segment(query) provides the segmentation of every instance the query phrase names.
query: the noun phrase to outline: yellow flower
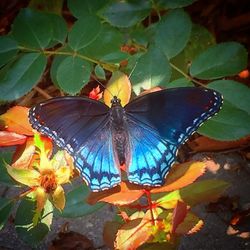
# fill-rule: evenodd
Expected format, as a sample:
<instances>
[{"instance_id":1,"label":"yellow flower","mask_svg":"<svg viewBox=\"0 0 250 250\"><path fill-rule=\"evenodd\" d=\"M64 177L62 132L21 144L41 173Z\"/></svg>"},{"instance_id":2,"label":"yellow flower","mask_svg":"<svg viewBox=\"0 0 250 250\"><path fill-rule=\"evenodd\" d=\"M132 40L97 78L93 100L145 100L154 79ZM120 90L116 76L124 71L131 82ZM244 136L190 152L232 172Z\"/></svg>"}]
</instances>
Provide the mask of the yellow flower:
<instances>
[{"instance_id":1,"label":"yellow flower","mask_svg":"<svg viewBox=\"0 0 250 250\"><path fill-rule=\"evenodd\" d=\"M18 169L8 165L6 166L9 174L17 181L21 183L30 187L30 193L33 193L35 198L37 202L37 210L41 212L48 198L57 209L62 210L65 205L65 196L64 191L61 185L70 182L70 178L72 170L69 165L68 167L63 155L63 151L58 151L51 161L48 157L48 152L45 151L44 145L39 136L35 134L35 145L38 149L38 153L40 157L39 163L31 169Z\"/></svg>"}]
</instances>

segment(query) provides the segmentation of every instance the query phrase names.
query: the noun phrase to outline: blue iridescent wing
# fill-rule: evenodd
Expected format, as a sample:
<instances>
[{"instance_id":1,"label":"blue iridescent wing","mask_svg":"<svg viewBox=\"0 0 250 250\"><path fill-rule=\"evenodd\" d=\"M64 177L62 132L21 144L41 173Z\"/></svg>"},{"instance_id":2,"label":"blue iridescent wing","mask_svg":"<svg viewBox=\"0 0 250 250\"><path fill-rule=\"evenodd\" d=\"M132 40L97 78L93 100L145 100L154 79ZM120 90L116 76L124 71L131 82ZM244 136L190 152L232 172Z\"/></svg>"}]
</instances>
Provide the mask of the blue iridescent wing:
<instances>
[{"instance_id":1,"label":"blue iridescent wing","mask_svg":"<svg viewBox=\"0 0 250 250\"><path fill-rule=\"evenodd\" d=\"M112 146L112 140L109 122L109 107L97 101L81 97L58 97L39 104L30 109L29 118L32 125L35 129L53 139L58 145L60 147L68 151L69 154L73 156L76 167L77 167L84 179L93 191L97 191L113 187L120 182L120 170L116 168Z\"/></svg>"},{"instance_id":2,"label":"blue iridescent wing","mask_svg":"<svg viewBox=\"0 0 250 250\"><path fill-rule=\"evenodd\" d=\"M128 179L132 182L140 184L154 186L162 184L166 175L175 159L177 150L182 143L185 142L190 135L195 132L202 123L216 113L220 108L222 104L222 98L220 94L212 90L200 88L175 88L152 93L142 96L127 104L125 107L128 123L131 145L131 162L128 168Z\"/></svg>"}]
</instances>

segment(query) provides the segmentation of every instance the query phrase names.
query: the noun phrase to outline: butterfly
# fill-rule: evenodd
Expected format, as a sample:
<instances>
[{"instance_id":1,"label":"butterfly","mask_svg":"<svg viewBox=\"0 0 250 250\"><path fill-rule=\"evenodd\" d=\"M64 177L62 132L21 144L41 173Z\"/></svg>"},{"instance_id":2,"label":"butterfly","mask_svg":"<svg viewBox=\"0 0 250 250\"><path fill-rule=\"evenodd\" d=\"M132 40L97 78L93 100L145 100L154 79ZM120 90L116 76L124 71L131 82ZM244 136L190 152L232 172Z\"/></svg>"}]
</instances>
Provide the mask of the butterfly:
<instances>
[{"instance_id":1,"label":"butterfly","mask_svg":"<svg viewBox=\"0 0 250 250\"><path fill-rule=\"evenodd\" d=\"M120 99L114 96L111 101L111 108L101 102L84 97L57 97L41 103L30 109L29 118L33 128L53 139L58 146L64 149L73 157L75 166L92 191L99 191L111 188L117 185L121 182L120 166L125 164L128 180L132 183L153 187L163 185L165 178L176 158L178 149L198 128L203 122L218 112L222 104L222 94L210 89L193 87L184 87L161 90L138 97L122 107Z\"/></svg>"}]
</instances>

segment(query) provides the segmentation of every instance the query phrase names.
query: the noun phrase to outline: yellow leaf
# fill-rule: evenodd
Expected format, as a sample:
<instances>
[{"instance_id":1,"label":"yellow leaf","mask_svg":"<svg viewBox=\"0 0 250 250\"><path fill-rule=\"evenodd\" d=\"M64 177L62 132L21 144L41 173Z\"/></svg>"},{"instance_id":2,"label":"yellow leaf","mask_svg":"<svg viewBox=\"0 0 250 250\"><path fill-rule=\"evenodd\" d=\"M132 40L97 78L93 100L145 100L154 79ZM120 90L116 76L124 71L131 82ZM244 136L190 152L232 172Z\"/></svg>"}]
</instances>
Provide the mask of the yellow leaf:
<instances>
[{"instance_id":1,"label":"yellow leaf","mask_svg":"<svg viewBox=\"0 0 250 250\"><path fill-rule=\"evenodd\" d=\"M52 194L52 202L55 207L60 210L63 210L65 206L65 196L64 191L62 187L63 186L58 185L54 192Z\"/></svg>"},{"instance_id":2,"label":"yellow leaf","mask_svg":"<svg viewBox=\"0 0 250 250\"><path fill-rule=\"evenodd\" d=\"M21 183L30 187L38 186L39 184L39 179L40 175L38 171L34 170L26 169L19 169L9 166L11 165L6 164L6 167L9 174L12 178Z\"/></svg>"},{"instance_id":3,"label":"yellow leaf","mask_svg":"<svg viewBox=\"0 0 250 250\"><path fill-rule=\"evenodd\" d=\"M115 72L114 72L107 85L107 89L105 89L104 94L104 100L105 104L111 107L111 101L115 95L116 96L121 100L121 105L124 106L129 102L131 94L131 84L129 79L128 76L121 72L117 71Z\"/></svg>"}]
</instances>

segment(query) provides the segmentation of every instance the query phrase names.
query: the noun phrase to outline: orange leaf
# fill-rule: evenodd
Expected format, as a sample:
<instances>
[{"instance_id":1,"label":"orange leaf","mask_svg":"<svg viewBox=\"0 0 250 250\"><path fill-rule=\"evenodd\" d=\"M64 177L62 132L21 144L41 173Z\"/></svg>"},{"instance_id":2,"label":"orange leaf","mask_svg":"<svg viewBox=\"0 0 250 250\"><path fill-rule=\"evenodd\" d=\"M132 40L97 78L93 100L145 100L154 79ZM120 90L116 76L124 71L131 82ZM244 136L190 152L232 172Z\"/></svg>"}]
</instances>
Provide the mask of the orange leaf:
<instances>
[{"instance_id":1,"label":"orange leaf","mask_svg":"<svg viewBox=\"0 0 250 250\"><path fill-rule=\"evenodd\" d=\"M177 228L179 224L183 222L186 216L188 211L187 206L184 202L178 201L177 200L177 204L173 212L172 223L172 228L171 232L174 233L175 233L176 229Z\"/></svg>"},{"instance_id":2,"label":"orange leaf","mask_svg":"<svg viewBox=\"0 0 250 250\"><path fill-rule=\"evenodd\" d=\"M1 120L4 122L6 130L10 132L14 132L20 134L31 136L34 134L33 131L33 130L28 120L28 113L29 109L25 107L20 106L16 106L14 107L9 109L7 112L0 116L0 120Z\"/></svg>"},{"instance_id":3,"label":"orange leaf","mask_svg":"<svg viewBox=\"0 0 250 250\"><path fill-rule=\"evenodd\" d=\"M202 220L200 220L197 216L190 212L189 211L183 222L177 226L176 230L175 231L176 234L191 234L195 233L200 230L203 225L204 224Z\"/></svg>"},{"instance_id":4,"label":"orange leaf","mask_svg":"<svg viewBox=\"0 0 250 250\"><path fill-rule=\"evenodd\" d=\"M121 182L120 185L111 189L99 192L93 192L89 195L88 199L88 203L90 204L94 204L99 201L101 201L109 203L120 206L130 204L139 199L144 193L144 189L141 188L136 185L131 184L127 182Z\"/></svg>"},{"instance_id":5,"label":"orange leaf","mask_svg":"<svg viewBox=\"0 0 250 250\"><path fill-rule=\"evenodd\" d=\"M121 105L124 106L129 102L131 94L131 84L129 79L128 76L121 72L117 71L115 72L114 72L107 85L107 89L105 89L104 94L104 101L106 105L111 106L111 101L115 95L116 96L121 100Z\"/></svg>"},{"instance_id":6,"label":"orange leaf","mask_svg":"<svg viewBox=\"0 0 250 250\"><path fill-rule=\"evenodd\" d=\"M250 141L250 136L242 138L242 139L235 141L219 141L203 136L201 136L192 141L189 141L188 144L190 147L194 152L213 151L230 149L234 148L243 147L249 145Z\"/></svg>"},{"instance_id":7,"label":"orange leaf","mask_svg":"<svg viewBox=\"0 0 250 250\"><path fill-rule=\"evenodd\" d=\"M133 249L135 249L147 241L151 236L151 232L150 227L152 226L151 221L148 217L147 213L143 219L138 219L132 220L122 226L118 231L115 243L115 247L118 249L128 250Z\"/></svg>"},{"instance_id":8,"label":"orange leaf","mask_svg":"<svg viewBox=\"0 0 250 250\"><path fill-rule=\"evenodd\" d=\"M114 244L116 237L116 235L118 231L121 226L121 224L115 221L107 221L104 226L103 233L103 239L105 243L110 249L114 249Z\"/></svg>"},{"instance_id":9,"label":"orange leaf","mask_svg":"<svg viewBox=\"0 0 250 250\"><path fill-rule=\"evenodd\" d=\"M13 132L1 131L0 132L0 146L13 146L25 143L25 142L27 138L25 135L21 135Z\"/></svg>"},{"instance_id":10,"label":"orange leaf","mask_svg":"<svg viewBox=\"0 0 250 250\"><path fill-rule=\"evenodd\" d=\"M152 189L150 193L154 193L167 192L179 189L188 185L192 183L200 176L205 172L205 164L201 162L187 162L182 164L174 165L167 176L165 185L161 187Z\"/></svg>"}]
</instances>

